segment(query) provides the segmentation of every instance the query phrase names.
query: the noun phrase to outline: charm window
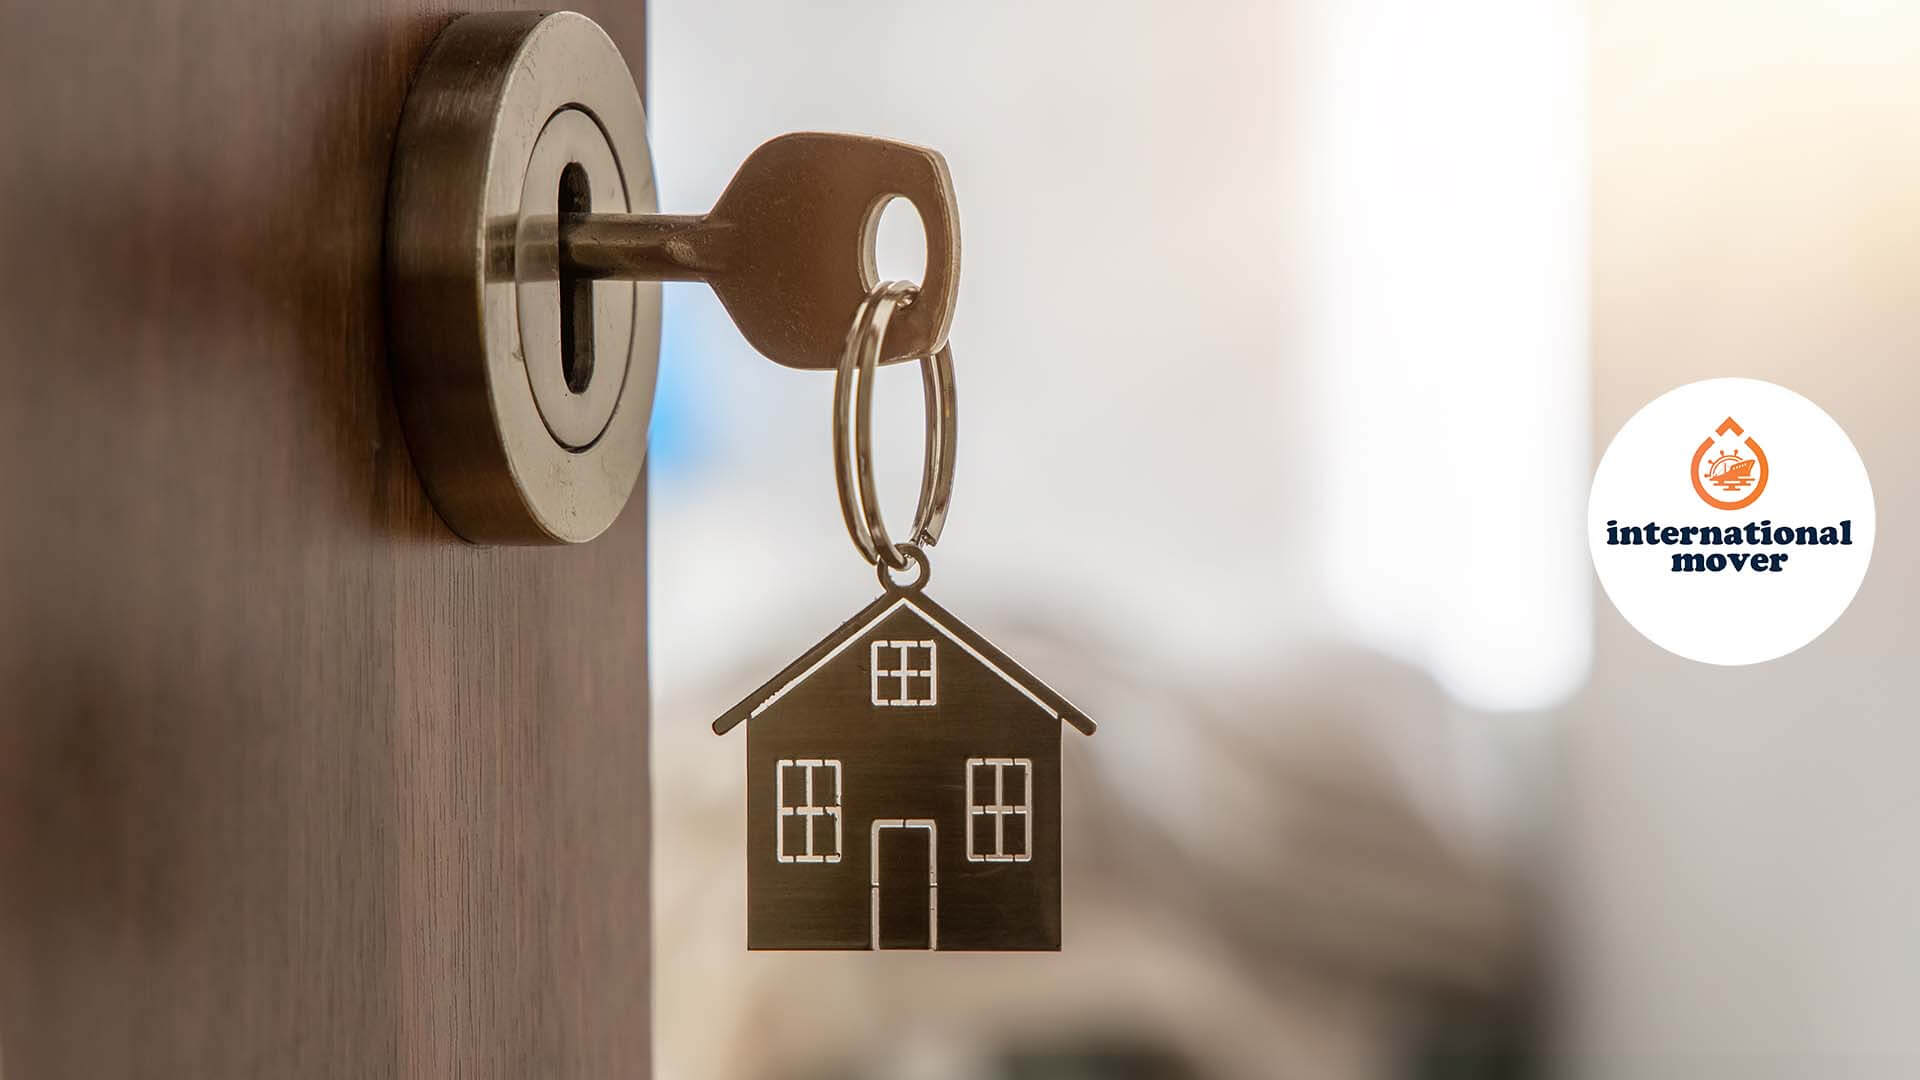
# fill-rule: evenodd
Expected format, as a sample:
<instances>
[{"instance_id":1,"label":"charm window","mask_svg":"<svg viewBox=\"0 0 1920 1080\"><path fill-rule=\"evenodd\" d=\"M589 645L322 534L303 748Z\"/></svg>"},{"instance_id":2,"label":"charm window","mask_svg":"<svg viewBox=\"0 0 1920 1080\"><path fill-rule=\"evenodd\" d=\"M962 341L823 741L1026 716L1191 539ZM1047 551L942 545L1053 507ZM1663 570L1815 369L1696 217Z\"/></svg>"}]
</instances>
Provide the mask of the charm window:
<instances>
[{"instance_id":1,"label":"charm window","mask_svg":"<svg viewBox=\"0 0 1920 1080\"><path fill-rule=\"evenodd\" d=\"M1032 762L1025 758L970 758L966 765L966 797L968 812L968 860L975 862L1026 862L1032 859L1033 820L1032 807Z\"/></svg>"},{"instance_id":2,"label":"charm window","mask_svg":"<svg viewBox=\"0 0 1920 1080\"><path fill-rule=\"evenodd\" d=\"M776 787L778 816L776 838L776 859L784 863L839 863L842 857L842 762L836 759L782 759L777 762Z\"/></svg>"},{"instance_id":3,"label":"charm window","mask_svg":"<svg viewBox=\"0 0 1920 1080\"><path fill-rule=\"evenodd\" d=\"M934 640L877 640L870 643L871 702L874 706L889 707L934 706L937 701L937 648Z\"/></svg>"}]
</instances>

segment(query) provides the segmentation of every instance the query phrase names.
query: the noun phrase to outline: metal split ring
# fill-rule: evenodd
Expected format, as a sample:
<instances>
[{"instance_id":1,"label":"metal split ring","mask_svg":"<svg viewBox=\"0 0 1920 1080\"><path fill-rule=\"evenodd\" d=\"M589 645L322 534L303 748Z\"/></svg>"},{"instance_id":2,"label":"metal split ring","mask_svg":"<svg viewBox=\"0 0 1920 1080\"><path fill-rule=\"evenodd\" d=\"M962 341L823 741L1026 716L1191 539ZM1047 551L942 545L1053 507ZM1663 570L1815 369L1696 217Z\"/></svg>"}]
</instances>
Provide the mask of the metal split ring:
<instances>
[{"instance_id":1,"label":"metal split ring","mask_svg":"<svg viewBox=\"0 0 1920 1080\"><path fill-rule=\"evenodd\" d=\"M892 315L913 302L918 290L909 282L883 282L870 291L856 310L837 371L834 401L834 453L837 485L845 522L853 542L866 560L900 571L912 564L907 554L892 540L881 515L873 473L871 441L872 383ZM927 425L920 495L909 543L932 547L943 528L952 489L955 442L955 399L951 347L943 343L935 353L920 356Z\"/></svg>"}]
</instances>

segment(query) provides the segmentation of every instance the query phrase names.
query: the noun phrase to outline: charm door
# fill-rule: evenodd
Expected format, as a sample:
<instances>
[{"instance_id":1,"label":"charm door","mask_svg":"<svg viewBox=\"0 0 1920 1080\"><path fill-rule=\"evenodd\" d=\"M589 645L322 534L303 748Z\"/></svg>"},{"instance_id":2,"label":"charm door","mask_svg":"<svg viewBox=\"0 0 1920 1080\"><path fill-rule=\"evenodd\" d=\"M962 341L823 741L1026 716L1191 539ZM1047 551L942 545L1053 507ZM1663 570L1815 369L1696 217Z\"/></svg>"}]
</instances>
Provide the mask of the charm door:
<instances>
[{"instance_id":1,"label":"charm door","mask_svg":"<svg viewBox=\"0 0 1920 1080\"><path fill-rule=\"evenodd\" d=\"M872 827L872 947L876 949L937 949L939 916L938 893L938 832L936 823L928 819L875 820Z\"/></svg>"}]
</instances>

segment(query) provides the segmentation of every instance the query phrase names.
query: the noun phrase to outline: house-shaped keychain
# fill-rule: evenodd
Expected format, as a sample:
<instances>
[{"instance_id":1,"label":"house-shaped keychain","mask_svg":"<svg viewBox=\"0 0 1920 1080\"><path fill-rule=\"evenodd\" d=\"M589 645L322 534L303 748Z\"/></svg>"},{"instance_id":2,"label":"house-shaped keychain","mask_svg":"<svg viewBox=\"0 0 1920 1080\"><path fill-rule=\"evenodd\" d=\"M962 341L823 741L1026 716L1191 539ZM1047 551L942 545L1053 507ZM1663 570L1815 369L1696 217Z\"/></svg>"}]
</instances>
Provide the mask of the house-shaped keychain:
<instances>
[{"instance_id":1,"label":"house-shaped keychain","mask_svg":"<svg viewBox=\"0 0 1920 1080\"><path fill-rule=\"evenodd\" d=\"M712 724L719 735L747 720L748 946L753 949L1055 950L1060 948L1060 753L1063 722L1092 735L1095 723L923 593L889 583L888 591Z\"/></svg>"}]
</instances>

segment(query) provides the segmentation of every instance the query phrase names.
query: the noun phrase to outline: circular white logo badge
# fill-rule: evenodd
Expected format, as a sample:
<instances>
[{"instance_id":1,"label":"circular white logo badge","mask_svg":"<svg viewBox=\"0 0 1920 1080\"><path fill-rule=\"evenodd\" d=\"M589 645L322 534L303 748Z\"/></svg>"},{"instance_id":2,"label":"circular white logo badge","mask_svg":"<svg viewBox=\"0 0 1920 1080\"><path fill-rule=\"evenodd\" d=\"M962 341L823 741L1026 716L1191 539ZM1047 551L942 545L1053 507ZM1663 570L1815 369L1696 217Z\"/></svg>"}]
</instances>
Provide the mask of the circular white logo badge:
<instances>
[{"instance_id":1,"label":"circular white logo badge","mask_svg":"<svg viewBox=\"0 0 1920 1080\"><path fill-rule=\"evenodd\" d=\"M1644 405L1616 434L1601 460L1589 495L1589 546L1603 589L1624 618L1648 640L1682 657L1720 665L1747 665L1783 656L1821 635L1847 608L1865 575L1875 538L1875 512L1871 486L1859 453L1839 426L1818 406L1788 389L1760 380L1729 378L1691 382Z\"/></svg>"}]
</instances>

